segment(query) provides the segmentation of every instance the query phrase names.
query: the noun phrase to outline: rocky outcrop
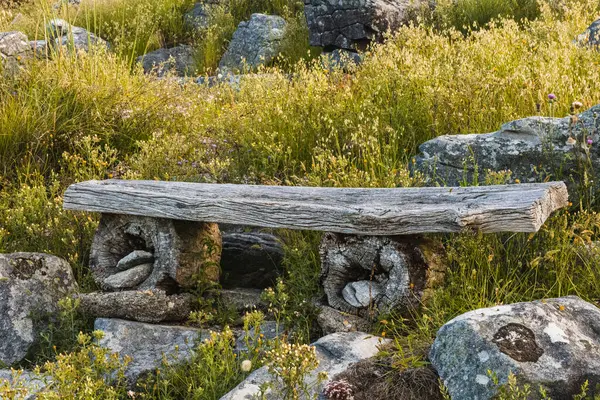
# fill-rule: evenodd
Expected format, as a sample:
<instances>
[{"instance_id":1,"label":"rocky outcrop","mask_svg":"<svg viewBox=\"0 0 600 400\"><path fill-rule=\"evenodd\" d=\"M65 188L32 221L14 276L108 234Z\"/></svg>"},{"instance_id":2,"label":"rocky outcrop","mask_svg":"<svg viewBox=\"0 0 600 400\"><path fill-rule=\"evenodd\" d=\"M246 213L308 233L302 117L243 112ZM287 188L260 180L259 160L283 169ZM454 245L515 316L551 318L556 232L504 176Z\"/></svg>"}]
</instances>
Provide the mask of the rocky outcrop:
<instances>
[{"instance_id":1,"label":"rocky outcrop","mask_svg":"<svg viewBox=\"0 0 600 400\"><path fill-rule=\"evenodd\" d=\"M259 14L252 14L250 20L242 22L239 24L228 47L219 64L219 69L223 71L244 71L247 69L254 69L261 65L269 64L279 53L286 26L287 25L284 19L278 16Z\"/></svg>"},{"instance_id":2,"label":"rocky outcrop","mask_svg":"<svg viewBox=\"0 0 600 400\"><path fill-rule=\"evenodd\" d=\"M208 331L188 327L159 325L115 319L108 319L102 318L95 321L94 329L104 331L104 337L100 339L99 344L115 353L119 353L121 357L127 356L131 357L131 361L126 370L125 375L130 385L134 385L138 379L160 367L162 359L166 357L169 362L181 362L190 358L192 349L198 342L209 337Z\"/></svg>"},{"instance_id":3,"label":"rocky outcrop","mask_svg":"<svg viewBox=\"0 0 600 400\"><path fill-rule=\"evenodd\" d=\"M551 398L566 399L580 393L582 384L587 380L591 389L589 396L600 382L600 309L576 297L569 297L507 305L472 311L453 319L440 329L430 352L431 363L441 377L453 400L492 399L499 389L493 383L488 371L496 375L500 384L505 384L510 372L517 376L520 383L527 384L536 389L541 385L546 388Z\"/></svg>"},{"instance_id":4,"label":"rocky outcrop","mask_svg":"<svg viewBox=\"0 0 600 400\"><path fill-rule=\"evenodd\" d=\"M322 282L329 305L335 309L351 314L366 317L393 310L405 311L418 306L420 300L427 291L442 282L444 271L443 248L437 243L415 238L359 236L328 233L323 236L320 248Z\"/></svg>"},{"instance_id":5,"label":"rocky outcrop","mask_svg":"<svg viewBox=\"0 0 600 400\"><path fill-rule=\"evenodd\" d=\"M317 357L319 361L319 367L305 378L305 382L317 395L323 388L316 385L318 372L326 372L330 378L344 371L351 365L361 360L375 356L379 351L379 347L390 341L359 332L337 333L322 338L313 344L316 348ZM269 374L266 367L262 367L251 374L233 390L221 398L221 400L241 400L252 399L260 393L260 385L274 381L273 376ZM267 400L281 399L276 388L267 394Z\"/></svg>"},{"instance_id":6,"label":"rocky outcrop","mask_svg":"<svg viewBox=\"0 0 600 400\"><path fill-rule=\"evenodd\" d=\"M185 321L189 316L196 299L192 294L167 295L163 290L126 291L106 293L98 292L77 295L80 302L80 310L86 315L94 317L117 318L151 323Z\"/></svg>"},{"instance_id":7,"label":"rocky outcrop","mask_svg":"<svg viewBox=\"0 0 600 400\"><path fill-rule=\"evenodd\" d=\"M11 365L24 359L28 353L38 342L41 334L57 317L59 312L58 301L76 291L77 287L70 265L65 261L57 257L45 254L33 253L16 253L7 255L0 255L0 339L0 362L6 365Z\"/></svg>"},{"instance_id":8,"label":"rocky outcrop","mask_svg":"<svg viewBox=\"0 0 600 400\"><path fill-rule=\"evenodd\" d=\"M596 48L600 47L600 19L598 19L592 23L586 30L586 31L581 34L576 38L576 42L580 45L584 46L588 46Z\"/></svg>"},{"instance_id":9,"label":"rocky outcrop","mask_svg":"<svg viewBox=\"0 0 600 400\"><path fill-rule=\"evenodd\" d=\"M93 48L109 50L110 46L108 42L83 28L79 27L73 26L66 21L61 19L52 19L47 25L46 31L51 45L57 49L64 48L68 50L83 51L88 52Z\"/></svg>"},{"instance_id":10,"label":"rocky outcrop","mask_svg":"<svg viewBox=\"0 0 600 400\"><path fill-rule=\"evenodd\" d=\"M24 61L32 56L33 52L26 35L17 31L13 31L9 32L0 32L0 66L10 72L15 72Z\"/></svg>"},{"instance_id":11,"label":"rocky outcrop","mask_svg":"<svg viewBox=\"0 0 600 400\"><path fill-rule=\"evenodd\" d=\"M482 183L486 180L486 171L499 171L510 170L512 181L518 179L522 182L544 181L548 179L565 181L572 196L581 177L582 166L587 166L597 172L600 171L600 147L598 146L600 122L600 106L596 106L576 116L563 118L531 117L506 123L497 132L485 134L451 135L441 136L424 143L419 148L421 153L416 159L415 170L421 172L430 184L439 183L450 186L456 186L463 182L472 183L475 179Z\"/></svg>"},{"instance_id":12,"label":"rocky outcrop","mask_svg":"<svg viewBox=\"0 0 600 400\"><path fill-rule=\"evenodd\" d=\"M310 45L323 47L327 50L338 48L352 50L364 50L372 41L381 41L388 30L394 31L411 20L419 7L427 6L429 2L421 0L348 0L335 1L331 0L304 0L305 8L305 13L310 35Z\"/></svg>"},{"instance_id":13,"label":"rocky outcrop","mask_svg":"<svg viewBox=\"0 0 600 400\"><path fill-rule=\"evenodd\" d=\"M90 267L95 280L104 290L133 289L161 289L170 294L178 292L180 288L193 288L201 281L217 282L219 278L219 266L221 254L221 236L218 226L214 224L122 215L104 214L94 237L90 259ZM134 251L144 251L152 254L154 260L149 274L146 266L135 265L122 260L129 258ZM126 266L132 267L133 271L129 270L121 271Z\"/></svg>"},{"instance_id":14,"label":"rocky outcrop","mask_svg":"<svg viewBox=\"0 0 600 400\"><path fill-rule=\"evenodd\" d=\"M145 73L153 73L160 77L164 76L170 73L181 77L191 75L195 72L195 66L196 62L194 58L194 50L192 46L186 45L181 45L171 48L163 48L146 54L137 58L136 61L141 64Z\"/></svg>"}]
</instances>

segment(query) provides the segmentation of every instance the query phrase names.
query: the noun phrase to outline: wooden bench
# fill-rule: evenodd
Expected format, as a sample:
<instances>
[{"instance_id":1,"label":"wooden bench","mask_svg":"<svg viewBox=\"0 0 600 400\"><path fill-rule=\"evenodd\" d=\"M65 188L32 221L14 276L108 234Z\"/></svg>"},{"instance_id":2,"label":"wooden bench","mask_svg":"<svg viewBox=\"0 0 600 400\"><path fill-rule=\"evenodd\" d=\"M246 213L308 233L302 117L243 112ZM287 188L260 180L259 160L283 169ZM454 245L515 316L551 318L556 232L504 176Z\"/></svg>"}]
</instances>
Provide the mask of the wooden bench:
<instances>
[{"instance_id":1,"label":"wooden bench","mask_svg":"<svg viewBox=\"0 0 600 400\"><path fill-rule=\"evenodd\" d=\"M381 189L262 186L148 181L107 180L83 182L70 186L64 195L64 209L97 212L104 214L92 246L91 267L100 283L115 274L118 261L133 250L147 250L154 253L154 268L152 275L134 287L141 289L159 286L173 290L178 286L192 286L193 275L209 270L209 279L218 280L218 272L219 246L215 224L233 224L259 227L326 231L321 248L324 287L331 305L343 311L355 312L369 308L374 298L380 297L379 306L391 306L404 302L416 292L422 293L431 283L433 272L430 259L421 248L420 234L477 231L486 233L499 232L537 232L552 212L568 205L568 192L563 182L470 187L401 188ZM367 285L369 294L368 305L364 295ZM214 239L211 253L208 237Z\"/></svg>"}]
</instances>

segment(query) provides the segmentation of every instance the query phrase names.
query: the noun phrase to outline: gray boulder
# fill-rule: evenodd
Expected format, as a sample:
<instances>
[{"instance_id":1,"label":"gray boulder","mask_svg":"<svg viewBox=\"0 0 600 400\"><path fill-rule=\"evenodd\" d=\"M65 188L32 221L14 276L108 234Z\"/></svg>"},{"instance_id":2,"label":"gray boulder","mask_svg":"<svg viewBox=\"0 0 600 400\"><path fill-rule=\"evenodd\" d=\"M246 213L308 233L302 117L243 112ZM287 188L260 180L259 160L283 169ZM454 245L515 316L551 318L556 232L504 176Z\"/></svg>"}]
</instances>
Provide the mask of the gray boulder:
<instances>
[{"instance_id":1,"label":"gray boulder","mask_svg":"<svg viewBox=\"0 0 600 400\"><path fill-rule=\"evenodd\" d=\"M16 396L15 399L32 400L36 398L36 394L44 390L48 383L48 378L44 376L36 374L34 372L23 370L18 371L6 369L0 369L0 382L5 381L11 384L11 387L21 389L27 393L23 396Z\"/></svg>"},{"instance_id":2,"label":"gray boulder","mask_svg":"<svg viewBox=\"0 0 600 400\"><path fill-rule=\"evenodd\" d=\"M347 333L337 333L323 337L313 344L316 348L319 367L305 378L305 382L317 395L323 388L316 385L318 372L327 372L330 379L336 375L345 371L351 365L361 360L375 356L379 351L380 346L387 344L389 340L376 337L359 332L351 332ZM267 367L263 367L250 374L248 378L227 394L220 400L241 400L252 399L260 393L260 385L273 381L274 377L269 374ZM272 400L284 398L275 390L267 394L267 399Z\"/></svg>"},{"instance_id":3,"label":"gray boulder","mask_svg":"<svg viewBox=\"0 0 600 400\"><path fill-rule=\"evenodd\" d=\"M63 19L52 19L47 25L46 30L48 37L51 41L52 45L58 49L63 48L69 50L89 52L93 48L109 50L110 46L108 42L83 28L79 27L73 26Z\"/></svg>"},{"instance_id":4,"label":"gray boulder","mask_svg":"<svg viewBox=\"0 0 600 400\"><path fill-rule=\"evenodd\" d=\"M164 356L170 362L182 362L190 358L194 347L200 341L209 337L209 331L187 327L160 325L114 319L107 319L103 318L95 320L94 329L104 331L104 336L98 344L114 353L118 352L120 356L129 356L133 360L127 367L125 374L128 383L132 386L145 375L159 368Z\"/></svg>"},{"instance_id":5,"label":"gray boulder","mask_svg":"<svg viewBox=\"0 0 600 400\"><path fill-rule=\"evenodd\" d=\"M154 255L148 251L140 250L134 250L122 259L117 263L116 268L119 271L125 271L134 267L140 265L154 262Z\"/></svg>"},{"instance_id":6,"label":"gray boulder","mask_svg":"<svg viewBox=\"0 0 600 400\"><path fill-rule=\"evenodd\" d=\"M431 363L441 377L453 400L492 399L498 390L493 383L487 371L492 371L497 377L500 384L506 384L510 371L516 376L521 384L530 384L535 392L541 384L546 388L550 397L556 399L566 399L580 393L582 384L587 380L591 391L588 395L593 395L594 388L600 383L600 309L574 296L562 298L507 305L472 311L453 319L440 329L430 352Z\"/></svg>"},{"instance_id":7,"label":"gray boulder","mask_svg":"<svg viewBox=\"0 0 600 400\"><path fill-rule=\"evenodd\" d=\"M199 31L205 30L209 28L211 12L218 6L218 4L210 3L206 3L196 3L192 9L184 15L184 20L185 26L189 29Z\"/></svg>"},{"instance_id":8,"label":"gray boulder","mask_svg":"<svg viewBox=\"0 0 600 400\"><path fill-rule=\"evenodd\" d=\"M6 365L11 365L24 359L30 350L38 343L40 335L57 316L59 312L58 301L76 291L77 287L70 265L66 261L54 256L36 253L15 253L7 255L0 255L0 339L0 362Z\"/></svg>"},{"instance_id":9,"label":"gray boulder","mask_svg":"<svg viewBox=\"0 0 600 400\"><path fill-rule=\"evenodd\" d=\"M576 38L576 42L583 46L588 46L598 48L600 45L600 17L590 25L586 30L586 31L581 34Z\"/></svg>"},{"instance_id":10,"label":"gray boulder","mask_svg":"<svg viewBox=\"0 0 600 400\"><path fill-rule=\"evenodd\" d=\"M80 301L80 310L85 314L93 317L118 318L143 322L156 323L167 321L185 321L189 316L196 299L192 294L167 295L164 291L155 289L140 291L125 291L109 293L97 292L77 295Z\"/></svg>"},{"instance_id":11,"label":"gray boulder","mask_svg":"<svg viewBox=\"0 0 600 400\"><path fill-rule=\"evenodd\" d=\"M160 77L164 76L169 72L181 77L189 75L194 73L195 66L194 51L193 47L186 45L180 45L169 49L163 48L146 54L137 58L136 61L142 65L145 73L153 73Z\"/></svg>"},{"instance_id":12,"label":"gray boulder","mask_svg":"<svg viewBox=\"0 0 600 400\"><path fill-rule=\"evenodd\" d=\"M327 49L338 48L353 50L364 50L373 41L382 41L385 32L389 30L394 31L411 20L418 9L428 5L428 1L420 0L304 0L306 20L308 25L311 45L323 47Z\"/></svg>"},{"instance_id":13,"label":"gray boulder","mask_svg":"<svg viewBox=\"0 0 600 400\"><path fill-rule=\"evenodd\" d=\"M268 64L279 54L281 43L285 33L285 29L287 24L284 19L278 16L259 14L252 14L250 20L242 22L239 24L228 47L219 64L221 70L243 71L247 68L254 69L263 64Z\"/></svg>"},{"instance_id":14,"label":"gray boulder","mask_svg":"<svg viewBox=\"0 0 600 400\"><path fill-rule=\"evenodd\" d=\"M321 63L324 68L328 70L341 69L345 71L351 70L352 67L356 67L358 65L362 63L362 57L359 53L347 50L340 49L336 49L330 52L325 52L321 54Z\"/></svg>"},{"instance_id":15,"label":"gray boulder","mask_svg":"<svg viewBox=\"0 0 600 400\"><path fill-rule=\"evenodd\" d=\"M497 132L485 134L448 135L438 137L422 144L419 148L421 153L415 160L414 168L423 174L428 182L434 184L439 183L451 186L458 185L464 181L471 184L474 180L477 172L478 182L484 182L487 170L496 171L511 170L513 180L518 179L522 182L542 181L549 178L564 180L572 195L579 179L580 163L589 161L593 171L600 171L600 147L598 146L600 122L598 118L600 111L600 104L578 115L576 124L569 118L530 117L506 123ZM587 143L588 138L592 141L591 147Z\"/></svg>"},{"instance_id":16,"label":"gray boulder","mask_svg":"<svg viewBox=\"0 0 600 400\"><path fill-rule=\"evenodd\" d=\"M1 66L10 72L16 72L23 61L31 57L33 53L30 45L27 36L21 32L15 31L9 32L0 32L0 66Z\"/></svg>"}]
</instances>

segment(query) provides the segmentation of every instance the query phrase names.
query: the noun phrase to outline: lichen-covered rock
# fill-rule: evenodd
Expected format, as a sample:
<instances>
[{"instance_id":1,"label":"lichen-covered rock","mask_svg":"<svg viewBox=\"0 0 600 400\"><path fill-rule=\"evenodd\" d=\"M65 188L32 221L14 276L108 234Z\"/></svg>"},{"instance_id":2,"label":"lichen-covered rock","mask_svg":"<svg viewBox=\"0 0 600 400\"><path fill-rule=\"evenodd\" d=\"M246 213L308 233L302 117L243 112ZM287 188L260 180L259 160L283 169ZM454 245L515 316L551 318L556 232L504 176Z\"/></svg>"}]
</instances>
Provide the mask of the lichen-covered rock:
<instances>
[{"instance_id":1,"label":"lichen-covered rock","mask_svg":"<svg viewBox=\"0 0 600 400\"><path fill-rule=\"evenodd\" d=\"M547 179L560 179L565 181L572 197L579 181L582 162L590 165L596 172L600 172L600 148L598 144L600 123L600 104L576 116L577 122L573 123L571 118L529 117L504 124L498 132L482 134L448 135L438 137L422 144L419 148L421 153L415 160L415 170L421 172L429 182L455 186L464 181L471 182L476 178L475 171L480 182L484 182L487 169L496 172L508 170L512 172L512 180L518 179L522 182L543 181ZM588 138L592 144L588 145Z\"/></svg>"},{"instance_id":2,"label":"lichen-covered rock","mask_svg":"<svg viewBox=\"0 0 600 400\"><path fill-rule=\"evenodd\" d=\"M104 331L104 337L99 340L99 344L115 353L119 353L121 357L128 356L132 359L125 372L128 383L132 386L144 375L155 370L160 367L164 355L172 363L185 361L191 357L191 351L198 342L209 337L208 331L188 327L160 325L114 319L99 318L95 321L94 329Z\"/></svg>"},{"instance_id":3,"label":"lichen-covered rock","mask_svg":"<svg viewBox=\"0 0 600 400\"><path fill-rule=\"evenodd\" d=\"M574 296L562 298L507 305L471 311L450 321L440 329L430 352L431 363L441 377L453 400L492 399L498 390L487 371L492 371L498 378L500 384L505 384L511 371L522 384L529 383L534 389L543 384L551 398L566 399L580 393L582 384L587 380L593 392L600 380L600 309Z\"/></svg>"},{"instance_id":4,"label":"lichen-covered rock","mask_svg":"<svg viewBox=\"0 0 600 400\"><path fill-rule=\"evenodd\" d=\"M583 46L588 46L597 48L600 47L600 17L590 25L586 30L586 31L579 35L576 39L577 43Z\"/></svg>"},{"instance_id":5,"label":"lichen-covered rock","mask_svg":"<svg viewBox=\"0 0 600 400\"><path fill-rule=\"evenodd\" d=\"M228 47L219 64L220 70L242 71L247 68L252 69L264 64L269 64L273 58L279 54L281 43L285 33L286 23L284 19L278 16L259 14L252 14L250 20L241 22L238 26Z\"/></svg>"},{"instance_id":6,"label":"lichen-covered rock","mask_svg":"<svg viewBox=\"0 0 600 400\"><path fill-rule=\"evenodd\" d=\"M59 312L58 301L76 291L77 287L70 265L65 261L57 257L45 254L33 253L16 253L5 255L0 255L0 339L0 362L6 365L11 365L24 359L29 351L38 343L40 335L57 316Z\"/></svg>"},{"instance_id":7,"label":"lichen-covered rock","mask_svg":"<svg viewBox=\"0 0 600 400\"><path fill-rule=\"evenodd\" d=\"M21 32L15 31L9 32L0 32L0 66L12 73L18 70L18 68L26 59L30 58L33 54L30 44L26 35Z\"/></svg>"},{"instance_id":8,"label":"lichen-covered rock","mask_svg":"<svg viewBox=\"0 0 600 400\"><path fill-rule=\"evenodd\" d=\"M193 47L188 45L180 45L172 48L163 48L146 54L137 58L136 61L142 64L145 73L153 73L160 77L164 76L168 73L173 73L177 76L183 77L194 73L195 66L194 51Z\"/></svg>"},{"instance_id":9,"label":"lichen-covered rock","mask_svg":"<svg viewBox=\"0 0 600 400\"><path fill-rule=\"evenodd\" d=\"M91 48L110 49L110 46L108 42L83 28L79 27L73 26L63 19L54 19L49 21L46 28L47 35L53 46L58 50L65 48L69 50L82 51L89 52Z\"/></svg>"},{"instance_id":10,"label":"lichen-covered rock","mask_svg":"<svg viewBox=\"0 0 600 400\"><path fill-rule=\"evenodd\" d=\"M313 344L316 348L319 365L317 369L304 378L304 383L316 394L321 392L322 386L316 385L318 372L326 372L330 378L344 371L351 365L361 360L375 356L379 351L380 346L387 344L389 340L376 337L359 332L351 332L347 333L337 333L323 337ZM260 385L273 381L274 377L267 372L267 367L262 367L251 374L235 388L220 399L223 400L249 400L255 398L260 392ZM267 394L267 400L278 400L283 398L277 390L277 386Z\"/></svg>"},{"instance_id":11,"label":"lichen-covered rock","mask_svg":"<svg viewBox=\"0 0 600 400\"><path fill-rule=\"evenodd\" d=\"M419 0L304 0L306 18L309 30L311 45L323 47L327 49L338 48L352 50L359 49L363 50L373 41L381 41L385 32L389 30L394 31L411 20L418 8L429 5L427 1Z\"/></svg>"},{"instance_id":12,"label":"lichen-covered rock","mask_svg":"<svg viewBox=\"0 0 600 400\"><path fill-rule=\"evenodd\" d=\"M163 290L126 291L106 293L98 292L77 295L80 301L80 310L85 314L93 317L116 318L152 323L182 321L188 318L196 299L192 294L185 294L167 295Z\"/></svg>"},{"instance_id":13,"label":"lichen-covered rock","mask_svg":"<svg viewBox=\"0 0 600 400\"><path fill-rule=\"evenodd\" d=\"M90 259L90 267L95 280L104 290L113 290L110 279L112 275L126 273L130 271L120 272L117 268L118 262L135 250L150 252L154 258L152 273L144 281L134 286L138 289L161 289L171 293L178 292L181 287L186 288L196 287L199 281L218 282L220 273L221 237L218 225L208 223L180 221L156 218L109 214L104 214L94 237Z\"/></svg>"},{"instance_id":14,"label":"lichen-covered rock","mask_svg":"<svg viewBox=\"0 0 600 400\"><path fill-rule=\"evenodd\" d=\"M335 309L364 317L377 312L386 312L394 309L405 310L416 307L426 291L441 280L445 269L443 261L443 250L439 244L431 241L412 238L345 235L341 234L327 233L322 239L320 248L321 260L321 277L328 304Z\"/></svg>"}]
</instances>

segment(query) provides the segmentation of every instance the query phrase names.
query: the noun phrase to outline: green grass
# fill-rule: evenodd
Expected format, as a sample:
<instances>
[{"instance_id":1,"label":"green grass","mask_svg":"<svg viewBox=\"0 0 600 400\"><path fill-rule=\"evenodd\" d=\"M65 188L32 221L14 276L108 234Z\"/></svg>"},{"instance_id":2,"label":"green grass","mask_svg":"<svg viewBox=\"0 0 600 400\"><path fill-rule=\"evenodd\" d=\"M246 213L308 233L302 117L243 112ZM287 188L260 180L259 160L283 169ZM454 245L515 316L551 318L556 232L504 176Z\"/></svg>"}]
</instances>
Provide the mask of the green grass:
<instances>
[{"instance_id":1,"label":"green grass","mask_svg":"<svg viewBox=\"0 0 600 400\"><path fill-rule=\"evenodd\" d=\"M563 10L542 2L533 12L532 2L460 2L441 13L450 29L434 22L402 28L388 43L371 48L363 65L351 73L325 70L307 54L306 26L297 3L236 1L214 13L214 24L201 36L185 31L180 18L191 4L187 1L112 0L89 8L52 10L49 4L37 0L20 8L24 15L13 23L14 11L0 13L0 29L23 29L32 37L40 34L47 19L56 14L89 28L112 41L117 52L59 56L50 60L34 60L21 74L0 79L0 252L43 251L69 259L84 290L94 289L85 266L96 221L92 216L62 211L62 193L71 182L93 179L116 178L348 187L389 187L422 185L419 176L410 176L408 168L419 144L438 135L495 131L506 121L537 114L565 116L573 100L583 102L585 108L600 103L600 61L596 52L575 46L571 40L588 26L598 6L596 1L571 1ZM538 234L456 235L441 237L449 255L447 281L410 320L391 314L379 328L400 339L430 343L437 329L452 317L479 307L574 294L592 302L600 299L598 257L589 246L600 234L600 221L594 205L555 214ZM281 12L291 24L278 67L265 69L271 77L244 80L239 91L224 85L211 88L148 78L130 64L132 57L157 47L195 40L199 67L212 72L237 23L256 11ZM280 320L296 329L298 341L309 341L314 335L314 310L306 300L319 296L318 234L284 232L286 251L284 282L276 290ZM151 396L178 397L182 389L211 386L210 393L197 398L213 399L244 376L232 360L215 364L204 376L201 368L186 377L184 386L174 387L177 371ZM478 30L462 29L464 19L477 22ZM512 17L488 24L490 18L502 14ZM551 107L546 94L555 93L559 98ZM208 352L197 359L216 360ZM398 355L419 363L412 354ZM218 380L225 368L227 379Z\"/></svg>"}]
</instances>

